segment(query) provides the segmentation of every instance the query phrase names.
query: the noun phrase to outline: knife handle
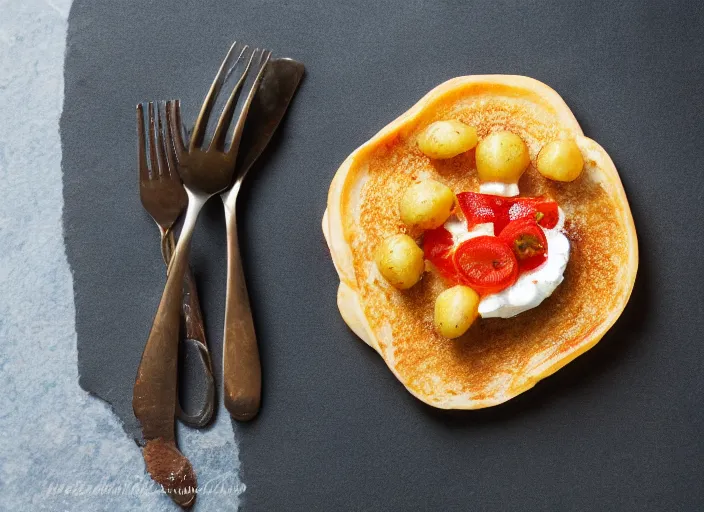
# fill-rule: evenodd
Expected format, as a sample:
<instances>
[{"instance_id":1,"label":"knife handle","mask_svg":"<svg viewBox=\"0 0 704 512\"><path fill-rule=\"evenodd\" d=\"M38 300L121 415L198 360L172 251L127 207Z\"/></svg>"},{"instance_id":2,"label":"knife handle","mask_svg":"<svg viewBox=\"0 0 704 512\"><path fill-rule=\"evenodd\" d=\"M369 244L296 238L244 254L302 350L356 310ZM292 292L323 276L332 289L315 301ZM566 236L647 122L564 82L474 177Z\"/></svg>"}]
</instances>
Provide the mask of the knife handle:
<instances>
[{"instance_id":1,"label":"knife handle","mask_svg":"<svg viewBox=\"0 0 704 512\"><path fill-rule=\"evenodd\" d=\"M239 421L247 421L253 419L259 411L261 400L261 367L252 314L243 270L238 241L236 218L234 212L226 212L227 232L227 280L225 322L223 345L223 369L224 403L233 418Z\"/></svg>"}]
</instances>

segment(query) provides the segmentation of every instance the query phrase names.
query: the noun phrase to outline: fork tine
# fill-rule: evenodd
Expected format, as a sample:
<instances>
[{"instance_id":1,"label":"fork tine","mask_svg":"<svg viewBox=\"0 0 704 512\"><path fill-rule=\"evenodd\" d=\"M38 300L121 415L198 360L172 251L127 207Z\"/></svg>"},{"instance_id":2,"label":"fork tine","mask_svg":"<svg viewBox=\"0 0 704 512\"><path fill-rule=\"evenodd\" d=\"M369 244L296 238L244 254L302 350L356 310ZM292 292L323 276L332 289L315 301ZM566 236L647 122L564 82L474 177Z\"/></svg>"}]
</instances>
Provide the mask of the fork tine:
<instances>
[{"instance_id":1,"label":"fork tine","mask_svg":"<svg viewBox=\"0 0 704 512\"><path fill-rule=\"evenodd\" d=\"M157 152L156 129L154 114L154 106L153 102L148 102L149 131L148 137L149 143L149 150L152 178L156 178L160 173Z\"/></svg>"},{"instance_id":2,"label":"fork tine","mask_svg":"<svg viewBox=\"0 0 704 512\"><path fill-rule=\"evenodd\" d=\"M168 101L166 103L166 113L168 136L172 143L173 148L176 154L177 159L180 159L182 155L186 150L182 134L182 123L180 109L180 100Z\"/></svg>"},{"instance_id":3,"label":"fork tine","mask_svg":"<svg viewBox=\"0 0 704 512\"><path fill-rule=\"evenodd\" d=\"M207 126L208 119L220 90L231 69L227 66L238 44L236 40L230 48L218 71L211 85L194 126L193 132L189 144L189 151L199 148L202 144ZM248 47L244 46L237 59L236 65Z\"/></svg>"},{"instance_id":4,"label":"fork tine","mask_svg":"<svg viewBox=\"0 0 704 512\"><path fill-rule=\"evenodd\" d=\"M148 181L150 177L146 154L145 124L144 121L144 109L143 104L139 103L136 108L137 122L138 150L138 164L140 181Z\"/></svg>"},{"instance_id":5,"label":"fork tine","mask_svg":"<svg viewBox=\"0 0 704 512\"><path fill-rule=\"evenodd\" d=\"M156 105L157 129L156 133L157 141L158 173L160 177L168 178L170 174L169 172L166 151L160 103L158 101Z\"/></svg>"},{"instance_id":6,"label":"fork tine","mask_svg":"<svg viewBox=\"0 0 704 512\"><path fill-rule=\"evenodd\" d=\"M224 141L233 115L238 93L246 79L254 57L258 50L256 48L252 53L243 72L235 85L222 111L211 142L208 150L217 149L222 149L224 145Z\"/></svg>"},{"instance_id":7,"label":"fork tine","mask_svg":"<svg viewBox=\"0 0 704 512\"><path fill-rule=\"evenodd\" d=\"M167 105L165 102L161 102L157 105L158 111L158 117L160 137L160 146L165 153L166 157L164 161L164 176L170 179L180 181L180 178L176 170L176 164L174 150L174 143L168 121ZM162 131L162 111L164 111L166 118L166 129Z\"/></svg>"},{"instance_id":8,"label":"fork tine","mask_svg":"<svg viewBox=\"0 0 704 512\"><path fill-rule=\"evenodd\" d=\"M252 101L258 89L271 54L271 52L266 50L262 50L259 58L257 75L249 90L248 94L243 105L230 141L230 147L227 153L231 156L236 156L238 151L239 145L248 111Z\"/></svg>"}]
</instances>

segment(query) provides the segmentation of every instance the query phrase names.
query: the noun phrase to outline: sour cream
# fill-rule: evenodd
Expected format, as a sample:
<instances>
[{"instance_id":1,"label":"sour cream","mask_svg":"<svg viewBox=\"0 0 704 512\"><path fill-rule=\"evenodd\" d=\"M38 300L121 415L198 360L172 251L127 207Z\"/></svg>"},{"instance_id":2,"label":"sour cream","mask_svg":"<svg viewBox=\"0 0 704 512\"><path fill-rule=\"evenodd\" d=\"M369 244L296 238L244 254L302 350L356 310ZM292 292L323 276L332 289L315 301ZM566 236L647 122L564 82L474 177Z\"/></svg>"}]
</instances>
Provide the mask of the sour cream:
<instances>
[{"instance_id":1,"label":"sour cream","mask_svg":"<svg viewBox=\"0 0 704 512\"><path fill-rule=\"evenodd\" d=\"M471 231L468 231L464 220L460 220L457 216L452 215L444 225L444 228L452 234L454 245L456 246L465 241L480 236L494 236L494 224L491 223L476 224Z\"/></svg>"},{"instance_id":2,"label":"sour cream","mask_svg":"<svg viewBox=\"0 0 704 512\"><path fill-rule=\"evenodd\" d=\"M557 225L552 229L543 229L548 243L547 259L541 266L521 274L513 285L497 293L485 296L479 301L478 312L482 318L510 318L539 305L554 292L564 279L564 273L569 259L570 247L569 241L562 231L564 223L564 212L559 208L559 219ZM454 218L445 223L445 227L453 236L453 240L457 244L463 241L477 236L494 234L494 223L479 224L470 231L466 229L464 222Z\"/></svg>"},{"instance_id":3,"label":"sour cream","mask_svg":"<svg viewBox=\"0 0 704 512\"><path fill-rule=\"evenodd\" d=\"M492 182L485 182L480 184L480 193L493 195L507 197L519 196L519 189L518 184L514 183Z\"/></svg>"}]
</instances>

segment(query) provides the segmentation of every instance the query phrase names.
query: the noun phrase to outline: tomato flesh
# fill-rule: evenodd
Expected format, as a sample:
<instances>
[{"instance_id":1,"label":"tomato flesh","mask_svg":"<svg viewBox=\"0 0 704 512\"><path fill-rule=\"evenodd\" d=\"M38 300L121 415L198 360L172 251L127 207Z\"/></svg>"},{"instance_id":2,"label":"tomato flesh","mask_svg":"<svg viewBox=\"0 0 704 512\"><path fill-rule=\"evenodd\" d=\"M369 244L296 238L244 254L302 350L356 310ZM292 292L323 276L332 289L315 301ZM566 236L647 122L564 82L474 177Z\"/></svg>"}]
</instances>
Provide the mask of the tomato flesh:
<instances>
[{"instance_id":1,"label":"tomato flesh","mask_svg":"<svg viewBox=\"0 0 704 512\"><path fill-rule=\"evenodd\" d=\"M480 236L468 240L460 244L454 252L453 260L461 283L471 287L481 295L496 293L514 284L518 276L518 265L516 257L511 248L498 237L490 236Z\"/></svg>"},{"instance_id":2,"label":"tomato flesh","mask_svg":"<svg viewBox=\"0 0 704 512\"><path fill-rule=\"evenodd\" d=\"M545 234L534 219L530 218L524 218L512 221L500 233L499 238L507 244L513 251L517 259L520 271L532 270L545 262L547 258L548 243Z\"/></svg>"},{"instance_id":3,"label":"tomato flesh","mask_svg":"<svg viewBox=\"0 0 704 512\"><path fill-rule=\"evenodd\" d=\"M500 234L511 221L527 218L533 218L539 225L548 229L554 228L559 219L558 206L555 201L543 197L525 198L518 197L510 198L472 192L463 192L456 195L459 205L467 220L469 228L477 224L493 222L496 236Z\"/></svg>"},{"instance_id":4,"label":"tomato flesh","mask_svg":"<svg viewBox=\"0 0 704 512\"><path fill-rule=\"evenodd\" d=\"M424 257L434 265L443 276L454 281L457 281L457 274L452 257L454 250L454 243L452 234L442 226L438 228L426 231L424 235L423 245Z\"/></svg>"}]
</instances>

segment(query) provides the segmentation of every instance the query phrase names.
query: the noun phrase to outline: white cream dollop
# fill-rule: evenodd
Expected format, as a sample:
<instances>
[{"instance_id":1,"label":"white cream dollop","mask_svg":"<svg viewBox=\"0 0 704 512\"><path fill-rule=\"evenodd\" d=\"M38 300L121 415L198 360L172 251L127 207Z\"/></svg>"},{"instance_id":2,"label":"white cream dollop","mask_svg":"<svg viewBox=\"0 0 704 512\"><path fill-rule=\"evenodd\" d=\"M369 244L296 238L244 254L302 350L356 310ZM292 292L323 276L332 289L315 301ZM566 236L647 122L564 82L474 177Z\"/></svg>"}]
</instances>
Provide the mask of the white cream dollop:
<instances>
[{"instance_id":1,"label":"white cream dollop","mask_svg":"<svg viewBox=\"0 0 704 512\"><path fill-rule=\"evenodd\" d=\"M569 241L562 231L565 216L563 211L559 209L559 219L557 225L551 229L543 229L548 243L548 252L546 261L540 266L532 270L522 273L514 284L500 292L482 297L478 307L478 312L482 318L510 318L539 305L554 292L564 278L564 274L569 258L570 246ZM490 223L476 225L471 231L467 230L465 222L455 217L451 217L445 224L445 228L452 234L455 245L474 237L484 235L494 235L494 224Z\"/></svg>"},{"instance_id":2,"label":"white cream dollop","mask_svg":"<svg viewBox=\"0 0 704 512\"><path fill-rule=\"evenodd\" d=\"M480 184L479 189L480 193L493 195L507 197L514 197L519 195L519 189L518 184L514 183L492 182L485 182Z\"/></svg>"},{"instance_id":3,"label":"white cream dollop","mask_svg":"<svg viewBox=\"0 0 704 512\"><path fill-rule=\"evenodd\" d=\"M494 223L484 223L475 225L471 231L467 231L466 222L453 215L444 223L444 228L452 234L454 245L456 246L465 241L480 236L494 236Z\"/></svg>"}]
</instances>

